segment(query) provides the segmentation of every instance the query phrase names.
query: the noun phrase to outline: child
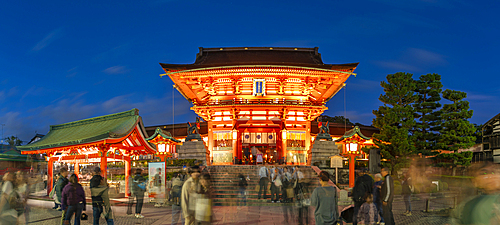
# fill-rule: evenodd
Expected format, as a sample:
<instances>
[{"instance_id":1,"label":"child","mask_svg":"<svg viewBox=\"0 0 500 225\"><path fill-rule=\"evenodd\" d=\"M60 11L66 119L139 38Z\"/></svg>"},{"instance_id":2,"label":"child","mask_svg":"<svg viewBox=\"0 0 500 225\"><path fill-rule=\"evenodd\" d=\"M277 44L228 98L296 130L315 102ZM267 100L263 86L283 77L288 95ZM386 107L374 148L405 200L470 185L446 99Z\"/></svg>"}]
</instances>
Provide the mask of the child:
<instances>
[{"instance_id":1,"label":"child","mask_svg":"<svg viewBox=\"0 0 500 225\"><path fill-rule=\"evenodd\" d=\"M358 224L363 224L368 225L379 224L380 220L380 217L376 207L374 203L373 202L373 198L372 194L367 193L365 196L366 202L362 204L362 205L359 210L357 217Z\"/></svg>"}]
</instances>

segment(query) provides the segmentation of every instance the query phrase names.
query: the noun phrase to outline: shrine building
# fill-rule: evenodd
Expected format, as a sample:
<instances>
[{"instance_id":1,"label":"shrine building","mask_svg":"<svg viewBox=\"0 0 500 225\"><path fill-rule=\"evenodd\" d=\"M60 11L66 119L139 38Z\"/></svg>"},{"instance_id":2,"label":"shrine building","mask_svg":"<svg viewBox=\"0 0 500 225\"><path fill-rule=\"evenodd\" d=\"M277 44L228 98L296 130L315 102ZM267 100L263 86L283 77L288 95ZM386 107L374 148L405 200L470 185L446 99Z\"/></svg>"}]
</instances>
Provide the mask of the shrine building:
<instances>
[{"instance_id":1,"label":"shrine building","mask_svg":"<svg viewBox=\"0 0 500 225\"><path fill-rule=\"evenodd\" d=\"M165 72L162 76L168 76L174 83L175 88L189 101L194 105L190 108L200 117L206 121L207 131L204 141L208 149L211 165L223 165L246 162L262 161L271 163L282 162L289 164L310 165L311 147L315 137L311 132L315 127L311 127L317 117L327 110L326 103L341 89L348 78L353 75L358 63L336 64L324 64L317 48L251 47L236 47L232 48L200 48L193 64L174 64L160 63ZM255 156L263 157L255 160Z\"/></svg>"}]
</instances>

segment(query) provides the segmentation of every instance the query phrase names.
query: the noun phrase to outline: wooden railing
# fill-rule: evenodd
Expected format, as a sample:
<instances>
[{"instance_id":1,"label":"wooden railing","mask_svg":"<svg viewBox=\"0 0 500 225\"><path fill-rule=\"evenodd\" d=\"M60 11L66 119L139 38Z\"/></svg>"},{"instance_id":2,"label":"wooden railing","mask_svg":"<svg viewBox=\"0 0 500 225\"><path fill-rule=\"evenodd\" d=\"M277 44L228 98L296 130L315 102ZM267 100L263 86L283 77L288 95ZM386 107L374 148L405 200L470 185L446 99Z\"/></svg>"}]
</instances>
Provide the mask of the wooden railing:
<instances>
[{"instance_id":1,"label":"wooden railing","mask_svg":"<svg viewBox=\"0 0 500 225\"><path fill-rule=\"evenodd\" d=\"M293 100L261 99L234 99L232 100L212 100L205 102L201 102L196 105L201 106L222 105L238 105L259 104L266 104L287 105L294 105L315 106L319 106L323 105L322 103L309 101Z\"/></svg>"}]
</instances>

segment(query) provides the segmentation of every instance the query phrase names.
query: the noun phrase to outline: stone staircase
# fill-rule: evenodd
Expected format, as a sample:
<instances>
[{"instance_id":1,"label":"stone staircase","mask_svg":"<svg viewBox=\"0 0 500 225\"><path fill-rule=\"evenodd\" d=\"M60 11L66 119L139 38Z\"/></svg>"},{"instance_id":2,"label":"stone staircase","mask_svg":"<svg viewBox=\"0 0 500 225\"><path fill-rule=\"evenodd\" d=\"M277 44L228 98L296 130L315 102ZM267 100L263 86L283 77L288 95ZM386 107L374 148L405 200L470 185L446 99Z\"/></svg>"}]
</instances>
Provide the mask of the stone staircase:
<instances>
[{"instance_id":1,"label":"stone staircase","mask_svg":"<svg viewBox=\"0 0 500 225\"><path fill-rule=\"evenodd\" d=\"M246 177L250 177L250 181L247 181L248 185L247 190L247 206L273 206L287 204L294 204L292 203L270 203L270 183L268 184L267 199L258 199L258 192L255 187L259 185L258 169L262 166L250 165L232 165L230 166L209 166L208 170L210 171L214 188L214 196L213 201L215 206L237 206L239 199L238 175L242 174ZM303 172L306 179L310 180L309 189L311 193L319 184L316 173L310 166L299 166L299 170Z\"/></svg>"}]
</instances>

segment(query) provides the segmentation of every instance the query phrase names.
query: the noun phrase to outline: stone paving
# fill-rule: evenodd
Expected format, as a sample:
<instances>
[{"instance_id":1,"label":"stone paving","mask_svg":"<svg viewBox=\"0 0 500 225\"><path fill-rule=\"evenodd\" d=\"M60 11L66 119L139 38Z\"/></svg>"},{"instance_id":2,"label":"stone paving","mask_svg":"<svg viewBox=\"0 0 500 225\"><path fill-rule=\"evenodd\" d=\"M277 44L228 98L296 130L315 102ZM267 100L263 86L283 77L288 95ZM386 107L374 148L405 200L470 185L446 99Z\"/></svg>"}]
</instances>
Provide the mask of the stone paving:
<instances>
[{"instance_id":1,"label":"stone paving","mask_svg":"<svg viewBox=\"0 0 500 225\"><path fill-rule=\"evenodd\" d=\"M257 225L262 224L297 224L297 221L291 217L297 215L295 207L273 206L244 206L240 207L234 206L216 206L214 209L215 220L213 224L225 225L234 224L248 225L255 224ZM114 221L116 225L127 224L144 224L149 225L172 224L183 224L180 207L176 206L169 206L158 208L153 207L152 204L145 204L142 214L146 217L142 219L138 219L132 216L125 215L126 209L126 205L120 204L112 208L116 216ZM403 215L405 208L403 201L395 201L393 208L396 224L406 224L415 225L426 224L433 225L449 223L449 218L433 213L422 212L425 208L425 200L412 200L412 216L407 216ZM29 217L29 224L59 224L61 212L51 209L53 203L48 201L30 200L31 209ZM431 201L431 209L438 209L446 207L450 204L450 200ZM89 221L82 221L82 224L92 224L92 209L89 204L86 211L89 216ZM314 224L313 207L309 211L309 224ZM288 223L284 216L284 209L290 209ZM106 224L102 217L99 224ZM414 199L418 199L417 195Z\"/></svg>"}]
</instances>

